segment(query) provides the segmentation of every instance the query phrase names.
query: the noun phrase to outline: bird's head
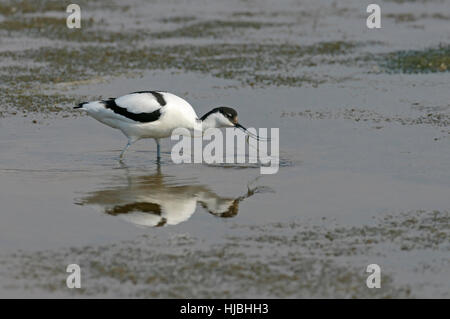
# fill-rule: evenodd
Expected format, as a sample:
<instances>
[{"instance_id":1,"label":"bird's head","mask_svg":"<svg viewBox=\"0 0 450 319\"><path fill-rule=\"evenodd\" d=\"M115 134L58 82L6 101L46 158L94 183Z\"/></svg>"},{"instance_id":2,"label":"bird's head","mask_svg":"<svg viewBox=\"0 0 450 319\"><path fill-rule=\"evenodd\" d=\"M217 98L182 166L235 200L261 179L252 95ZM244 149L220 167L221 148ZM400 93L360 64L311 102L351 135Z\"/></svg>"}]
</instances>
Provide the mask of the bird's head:
<instances>
[{"instance_id":1,"label":"bird's head","mask_svg":"<svg viewBox=\"0 0 450 319\"><path fill-rule=\"evenodd\" d=\"M245 132L249 136L258 140L262 140L269 141L269 138L261 138L253 133L250 132L243 126L238 122L238 115L236 110L230 107L223 106L221 107L217 107L213 109L204 115L200 119L204 125L204 129L211 127L219 128L228 127L235 127L240 129Z\"/></svg>"},{"instance_id":2,"label":"bird's head","mask_svg":"<svg viewBox=\"0 0 450 319\"><path fill-rule=\"evenodd\" d=\"M237 111L230 107L221 106L223 107L217 107L212 110L200 118L205 123L209 124L209 126L218 128L225 127L235 127L238 123L238 118Z\"/></svg>"}]
</instances>

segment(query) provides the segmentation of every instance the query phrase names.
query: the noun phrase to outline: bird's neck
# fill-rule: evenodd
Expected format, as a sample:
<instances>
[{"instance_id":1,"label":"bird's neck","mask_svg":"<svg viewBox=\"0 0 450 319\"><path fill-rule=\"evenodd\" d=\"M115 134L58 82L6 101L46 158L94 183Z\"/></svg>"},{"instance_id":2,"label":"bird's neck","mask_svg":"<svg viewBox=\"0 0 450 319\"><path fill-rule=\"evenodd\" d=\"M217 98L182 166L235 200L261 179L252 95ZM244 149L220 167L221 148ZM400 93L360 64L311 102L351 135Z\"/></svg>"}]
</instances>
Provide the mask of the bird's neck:
<instances>
[{"instance_id":1,"label":"bird's neck","mask_svg":"<svg viewBox=\"0 0 450 319\"><path fill-rule=\"evenodd\" d=\"M212 117L214 116L211 116L207 117L203 120L199 120L200 125L201 123L201 128L202 132L203 132L210 128L214 128L218 127L217 124L216 118Z\"/></svg>"}]
</instances>

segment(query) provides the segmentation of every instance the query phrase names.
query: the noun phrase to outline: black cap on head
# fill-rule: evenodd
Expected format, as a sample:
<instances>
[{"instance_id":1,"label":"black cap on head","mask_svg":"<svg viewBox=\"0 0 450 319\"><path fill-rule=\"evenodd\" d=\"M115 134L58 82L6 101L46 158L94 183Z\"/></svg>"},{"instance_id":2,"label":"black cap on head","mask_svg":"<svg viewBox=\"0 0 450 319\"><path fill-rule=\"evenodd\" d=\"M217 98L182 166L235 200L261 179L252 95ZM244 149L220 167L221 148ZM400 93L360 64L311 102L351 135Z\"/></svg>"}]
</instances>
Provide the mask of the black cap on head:
<instances>
[{"instance_id":1,"label":"black cap on head","mask_svg":"<svg viewBox=\"0 0 450 319\"><path fill-rule=\"evenodd\" d=\"M226 117L230 119L232 119L236 117L237 116L237 112L232 108L228 107L219 107L218 109L220 113L221 113Z\"/></svg>"},{"instance_id":2,"label":"black cap on head","mask_svg":"<svg viewBox=\"0 0 450 319\"><path fill-rule=\"evenodd\" d=\"M260 141L270 141L270 138L261 138L257 135L253 133L248 131L245 127L240 124L239 124L238 120L237 111L232 108L224 106L220 107L217 107L213 109L204 115L202 116L200 120L204 121L206 118L212 114L220 112L223 116L227 118L234 126L235 127L240 129L246 133L247 135Z\"/></svg>"},{"instance_id":3,"label":"black cap on head","mask_svg":"<svg viewBox=\"0 0 450 319\"><path fill-rule=\"evenodd\" d=\"M217 107L213 109L204 115L199 119L204 120L208 117L208 116L214 113L220 112L220 113L231 121L231 122L236 121L237 117L237 111L232 108L224 106L220 107Z\"/></svg>"}]
</instances>

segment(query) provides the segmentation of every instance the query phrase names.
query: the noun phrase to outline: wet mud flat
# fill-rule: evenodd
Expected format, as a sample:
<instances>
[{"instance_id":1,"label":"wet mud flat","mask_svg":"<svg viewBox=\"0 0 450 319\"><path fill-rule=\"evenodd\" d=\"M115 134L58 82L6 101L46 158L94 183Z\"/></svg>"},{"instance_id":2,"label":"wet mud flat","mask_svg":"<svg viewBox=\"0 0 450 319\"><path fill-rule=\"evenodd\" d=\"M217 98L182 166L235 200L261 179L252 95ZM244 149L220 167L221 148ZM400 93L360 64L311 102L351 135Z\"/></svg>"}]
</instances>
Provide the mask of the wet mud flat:
<instances>
[{"instance_id":1,"label":"wet mud flat","mask_svg":"<svg viewBox=\"0 0 450 319\"><path fill-rule=\"evenodd\" d=\"M416 260L432 255L446 254L449 249L447 239L449 216L448 212L437 212L417 211L384 216L373 225L361 227L330 227L325 223L313 226L308 224L282 223L253 226L231 225L226 236L218 243L212 244L192 234L166 234L162 236L149 233L132 240L110 245L15 254L14 263L9 263L3 269L15 278L6 288L25 288L29 294L42 290L54 295L83 297L92 296L172 298L196 297L200 298L241 297L280 298L338 297L345 298L402 298L423 296L424 292L438 291L443 296L449 296L441 282L433 280L436 271L443 276L448 276L448 262L436 265L431 261L415 264ZM366 274L361 269L374 258L382 262L391 271L395 269L410 272L412 268L424 274L419 278L411 278L407 275L396 275L395 281L390 274L383 275L381 289L369 289L365 286ZM60 270L69 262L78 262L86 274L83 288L73 291L61 288L65 282L65 277ZM399 254L411 263L408 267L397 265L396 258ZM418 291L413 288L421 286L426 287Z\"/></svg>"},{"instance_id":2,"label":"wet mud flat","mask_svg":"<svg viewBox=\"0 0 450 319\"><path fill-rule=\"evenodd\" d=\"M246 1L195 3L188 8L173 1L140 2L79 1L82 11L82 30L70 30L65 27L66 12L59 1L41 0L33 2L14 0L0 3L0 209L0 296L97 297L307 297L384 298L449 297L450 287L449 275L450 105L448 94L450 39L445 1L382 1L383 30L367 30L365 7L358 1L280 1L275 4ZM72 110L72 106L83 101L151 89L168 90L187 99L201 116L214 105L234 105L244 126L280 128L280 169L278 175L260 176L258 166L174 165L170 159L170 141L163 142L163 165L157 166L153 141L140 141L131 151L124 166L115 160L125 141L122 135ZM68 290L65 285L66 265L77 262L83 270L82 289ZM365 268L374 262L382 268L382 289L367 289Z\"/></svg>"}]
</instances>

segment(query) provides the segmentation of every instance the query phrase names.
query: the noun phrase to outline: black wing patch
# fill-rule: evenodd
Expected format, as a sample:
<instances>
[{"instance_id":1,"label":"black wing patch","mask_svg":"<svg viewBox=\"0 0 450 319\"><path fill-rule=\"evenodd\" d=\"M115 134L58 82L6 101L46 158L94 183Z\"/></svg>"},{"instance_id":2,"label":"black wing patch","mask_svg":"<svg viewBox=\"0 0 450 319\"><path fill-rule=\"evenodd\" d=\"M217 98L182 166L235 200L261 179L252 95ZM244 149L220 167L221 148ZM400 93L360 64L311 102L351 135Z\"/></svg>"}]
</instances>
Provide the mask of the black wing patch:
<instances>
[{"instance_id":1,"label":"black wing patch","mask_svg":"<svg viewBox=\"0 0 450 319\"><path fill-rule=\"evenodd\" d=\"M106 212L104 213L115 216L122 214L126 214L136 212L141 212L155 215L160 216L162 215L162 210L160 205L158 204L143 202L139 202L135 203L132 203L124 205L117 205L110 209L104 211ZM167 222L167 218L161 217L160 221L153 227L163 227Z\"/></svg>"},{"instance_id":2,"label":"black wing patch","mask_svg":"<svg viewBox=\"0 0 450 319\"><path fill-rule=\"evenodd\" d=\"M164 98L162 94L160 92L156 91L137 91L132 93L139 93L137 94L145 93L149 93L153 95L161 106L165 106L167 103Z\"/></svg>"},{"instance_id":3,"label":"black wing patch","mask_svg":"<svg viewBox=\"0 0 450 319\"><path fill-rule=\"evenodd\" d=\"M140 212L152 214L156 215L161 216L162 212L161 206L159 204L143 202L135 202L137 203L132 203L124 205L117 205L110 209L104 211L108 214L115 216L122 214L126 214L136 212Z\"/></svg>"},{"instance_id":4,"label":"black wing patch","mask_svg":"<svg viewBox=\"0 0 450 319\"><path fill-rule=\"evenodd\" d=\"M110 98L110 99L102 101L106 108L111 110L115 113L123 116L127 118L138 122L145 123L151 122L155 121L159 119L161 115L161 113L160 109L154 111L150 113L134 113L130 112L125 108L121 107L117 105L114 98Z\"/></svg>"}]
</instances>

